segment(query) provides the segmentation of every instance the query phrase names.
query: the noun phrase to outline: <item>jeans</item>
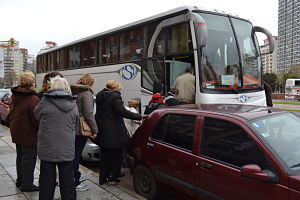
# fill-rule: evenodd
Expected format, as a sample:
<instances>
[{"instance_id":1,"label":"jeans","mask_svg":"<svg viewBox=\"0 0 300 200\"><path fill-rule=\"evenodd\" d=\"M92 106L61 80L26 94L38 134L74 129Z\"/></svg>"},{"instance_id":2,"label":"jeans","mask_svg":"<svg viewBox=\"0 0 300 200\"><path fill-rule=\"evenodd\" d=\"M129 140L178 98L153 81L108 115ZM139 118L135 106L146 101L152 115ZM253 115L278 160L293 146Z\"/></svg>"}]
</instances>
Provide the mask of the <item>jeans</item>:
<instances>
[{"instance_id":1,"label":"jeans","mask_svg":"<svg viewBox=\"0 0 300 200\"><path fill-rule=\"evenodd\" d=\"M34 171L36 163L37 155L37 147L35 146L25 146L17 144L16 143L16 148L17 154L16 161L17 181L16 179L17 184L21 185L23 189L28 189L32 188L34 179Z\"/></svg>"},{"instance_id":2,"label":"jeans","mask_svg":"<svg viewBox=\"0 0 300 200\"><path fill-rule=\"evenodd\" d=\"M62 200L76 200L76 191L74 179L73 168L72 161L66 162L54 162L42 161L41 159L40 170L40 174L39 183L40 185L39 200L53 200L54 195L55 191L56 181L56 166L58 167L60 191Z\"/></svg>"},{"instance_id":3,"label":"jeans","mask_svg":"<svg viewBox=\"0 0 300 200\"><path fill-rule=\"evenodd\" d=\"M81 175L80 171L79 170L79 165L81 157L81 155L87 140L87 137L83 136L76 136L75 139L75 157L73 161L73 167L75 183L76 186L80 184L79 180Z\"/></svg>"}]
</instances>

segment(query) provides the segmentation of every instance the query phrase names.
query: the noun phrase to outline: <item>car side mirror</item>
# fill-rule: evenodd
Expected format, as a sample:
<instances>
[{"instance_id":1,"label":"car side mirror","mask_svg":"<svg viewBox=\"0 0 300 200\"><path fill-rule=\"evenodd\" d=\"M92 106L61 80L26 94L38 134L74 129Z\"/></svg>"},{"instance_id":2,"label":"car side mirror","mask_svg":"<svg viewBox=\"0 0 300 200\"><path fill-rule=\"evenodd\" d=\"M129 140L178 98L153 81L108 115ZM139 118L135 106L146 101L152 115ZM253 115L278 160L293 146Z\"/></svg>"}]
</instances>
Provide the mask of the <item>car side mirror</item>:
<instances>
[{"instance_id":1,"label":"car side mirror","mask_svg":"<svg viewBox=\"0 0 300 200\"><path fill-rule=\"evenodd\" d=\"M254 164L250 164L248 165L244 165L242 168L241 172L242 176L243 176L259 180L266 181L274 183L278 183L278 177L272 172L268 170L262 170L258 165Z\"/></svg>"}]
</instances>

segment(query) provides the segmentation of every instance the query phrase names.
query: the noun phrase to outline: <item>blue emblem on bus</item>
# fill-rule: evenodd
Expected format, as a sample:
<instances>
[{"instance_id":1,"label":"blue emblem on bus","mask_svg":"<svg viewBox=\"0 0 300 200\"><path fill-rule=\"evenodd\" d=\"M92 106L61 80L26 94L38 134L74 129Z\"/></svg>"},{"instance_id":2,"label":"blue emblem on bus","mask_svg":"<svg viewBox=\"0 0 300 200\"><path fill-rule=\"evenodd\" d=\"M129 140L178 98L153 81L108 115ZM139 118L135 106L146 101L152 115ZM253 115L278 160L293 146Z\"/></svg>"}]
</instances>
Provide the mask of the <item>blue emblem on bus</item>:
<instances>
[{"instance_id":1,"label":"blue emblem on bus","mask_svg":"<svg viewBox=\"0 0 300 200\"><path fill-rule=\"evenodd\" d=\"M137 69L136 66L132 65L126 65L122 67L120 71L121 72L120 74L122 78L122 79L127 80L132 80L136 77L137 73Z\"/></svg>"},{"instance_id":2,"label":"blue emblem on bus","mask_svg":"<svg viewBox=\"0 0 300 200\"><path fill-rule=\"evenodd\" d=\"M246 101L250 98L246 95L241 95L239 98L239 102L242 103L248 102Z\"/></svg>"}]
</instances>

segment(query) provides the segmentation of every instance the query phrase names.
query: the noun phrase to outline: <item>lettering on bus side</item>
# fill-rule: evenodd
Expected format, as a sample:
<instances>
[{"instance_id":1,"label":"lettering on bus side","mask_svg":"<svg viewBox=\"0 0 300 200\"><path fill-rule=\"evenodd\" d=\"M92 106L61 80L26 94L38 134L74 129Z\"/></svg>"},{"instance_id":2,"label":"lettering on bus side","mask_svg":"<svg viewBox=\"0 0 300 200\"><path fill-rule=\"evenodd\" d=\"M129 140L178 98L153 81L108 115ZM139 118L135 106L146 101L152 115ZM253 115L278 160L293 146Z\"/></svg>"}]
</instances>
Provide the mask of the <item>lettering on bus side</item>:
<instances>
[{"instance_id":1,"label":"lettering on bus side","mask_svg":"<svg viewBox=\"0 0 300 200\"><path fill-rule=\"evenodd\" d=\"M137 67L133 65L125 65L121 68L120 72L121 72L120 74L122 79L125 80L132 80L136 77L137 73Z\"/></svg>"}]
</instances>

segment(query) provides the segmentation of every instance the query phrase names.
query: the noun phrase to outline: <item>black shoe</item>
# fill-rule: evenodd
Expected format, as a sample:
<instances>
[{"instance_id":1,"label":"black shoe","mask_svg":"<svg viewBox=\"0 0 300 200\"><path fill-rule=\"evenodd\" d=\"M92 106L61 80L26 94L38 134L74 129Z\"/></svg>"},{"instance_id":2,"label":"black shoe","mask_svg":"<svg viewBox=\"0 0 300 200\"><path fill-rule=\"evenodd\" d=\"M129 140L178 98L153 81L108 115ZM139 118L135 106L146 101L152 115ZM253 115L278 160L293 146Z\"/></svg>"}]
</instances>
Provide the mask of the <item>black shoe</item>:
<instances>
[{"instance_id":1,"label":"black shoe","mask_svg":"<svg viewBox=\"0 0 300 200\"><path fill-rule=\"evenodd\" d=\"M118 178L124 177L125 175L125 173L120 173L118 176Z\"/></svg>"},{"instance_id":2,"label":"black shoe","mask_svg":"<svg viewBox=\"0 0 300 200\"><path fill-rule=\"evenodd\" d=\"M115 179L109 178L108 177L108 182L115 182L119 183L120 181L120 179L116 178Z\"/></svg>"},{"instance_id":3,"label":"black shoe","mask_svg":"<svg viewBox=\"0 0 300 200\"><path fill-rule=\"evenodd\" d=\"M30 192L39 191L39 187L34 185L30 188L24 188L22 187L20 188L21 192Z\"/></svg>"},{"instance_id":4,"label":"black shoe","mask_svg":"<svg viewBox=\"0 0 300 200\"><path fill-rule=\"evenodd\" d=\"M99 180L99 184L102 185L106 183L107 183L107 179L103 179L105 180Z\"/></svg>"},{"instance_id":5,"label":"black shoe","mask_svg":"<svg viewBox=\"0 0 300 200\"><path fill-rule=\"evenodd\" d=\"M21 182L19 181L16 182L16 187L20 188L21 186Z\"/></svg>"}]
</instances>

